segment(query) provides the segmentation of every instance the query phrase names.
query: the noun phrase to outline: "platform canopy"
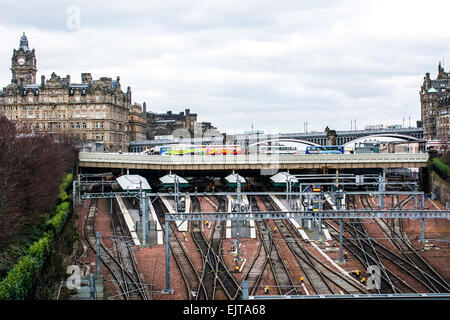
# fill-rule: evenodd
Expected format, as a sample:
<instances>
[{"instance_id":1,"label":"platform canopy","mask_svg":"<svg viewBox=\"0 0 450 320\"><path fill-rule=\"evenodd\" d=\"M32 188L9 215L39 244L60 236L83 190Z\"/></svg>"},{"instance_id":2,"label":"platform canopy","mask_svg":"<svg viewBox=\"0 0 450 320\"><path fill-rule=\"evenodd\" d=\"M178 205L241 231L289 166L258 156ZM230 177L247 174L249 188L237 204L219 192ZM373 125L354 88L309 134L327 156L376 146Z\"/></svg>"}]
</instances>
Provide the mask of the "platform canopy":
<instances>
[{"instance_id":1,"label":"platform canopy","mask_svg":"<svg viewBox=\"0 0 450 320\"><path fill-rule=\"evenodd\" d=\"M290 174L286 172L279 172L270 178L272 184L277 187L281 187L286 186L287 182L288 181L294 184L298 184L299 182L297 178L293 175Z\"/></svg>"},{"instance_id":2,"label":"platform canopy","mask_svg":"<svg viewBox=\"0 0 450 320\"><path fill-rule=\"evenodd\" d=\"M238 177L241 184L241 186L244 186L246 183L246 179L241 176L237 174L231 174L226 177L225 178L225 179L229 186L234 187L237 185L237 179Z\"/></svg>"},{"instance_id":3,"label":"platform canopy","mask_svg":"<svg viewBox=\"0 0 450 320\"><path fill-rule=\"evenodd\" d=\"M185 187L189 186L189 182L185 179L175 174L169 174L159 178L164 187L173 187L175 183L175 180L177 177L178 181L179 187Z\"/></svg>"},{"instance_id":4,"label":"platform canopy","mask_svg":"<svg viewBox=\"0 0 450 320\"><path fill-rule=\"evenodd\" d=\"M140 187L141 185L142 187L142 191L149 192L151 191L151 188L146 178L143 177L139 175L123 175L119 177L116 180L121 188L125 191L139 191Z\"/></svg>"}]
</instances>

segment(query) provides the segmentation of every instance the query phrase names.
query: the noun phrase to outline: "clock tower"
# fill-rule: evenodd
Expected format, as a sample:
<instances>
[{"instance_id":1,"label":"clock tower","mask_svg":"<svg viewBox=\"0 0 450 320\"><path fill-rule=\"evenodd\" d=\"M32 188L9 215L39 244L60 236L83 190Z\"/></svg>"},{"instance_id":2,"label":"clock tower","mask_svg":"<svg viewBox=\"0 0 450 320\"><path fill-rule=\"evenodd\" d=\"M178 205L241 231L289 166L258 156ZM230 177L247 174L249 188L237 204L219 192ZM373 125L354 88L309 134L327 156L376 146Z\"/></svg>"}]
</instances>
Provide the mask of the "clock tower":
<instances>
[{"instance_id":1,"label":"clock tower","mask_svg":"<svg viewBox=\"0 0 450 320\"><path fill-rule=\"evenodd\" d=\"M24 32L20 40L20 45L18 49L13 49L12 64L11 70L12 72L12 81L20 85L31 85L36 83L36 74L37 70L36 65L35 49L30 50L28 46L28 40Z\"/></svg>"}]
</instances>

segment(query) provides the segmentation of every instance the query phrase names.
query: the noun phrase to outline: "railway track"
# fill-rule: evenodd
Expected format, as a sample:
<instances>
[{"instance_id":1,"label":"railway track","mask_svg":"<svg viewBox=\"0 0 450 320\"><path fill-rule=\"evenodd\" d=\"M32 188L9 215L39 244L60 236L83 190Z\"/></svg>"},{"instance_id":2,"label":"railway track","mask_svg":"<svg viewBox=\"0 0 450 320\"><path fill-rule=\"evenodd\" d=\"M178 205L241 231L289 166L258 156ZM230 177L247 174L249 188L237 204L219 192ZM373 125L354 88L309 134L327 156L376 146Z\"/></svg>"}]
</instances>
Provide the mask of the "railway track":
<instances>
[{"instance_id":1,"label":"railway track","mask_svg":"<svg viewBox=\"0 0 450 320\"><path fill-rule=\"evenodd\" d=\"M223 235L224 227L224 221L219 222L219 220L215 225L210 246L213 252L216 257L218 262L217 269L217 276L220 283L226 294L230 300L234 300L238 298L241 291L241 289L239 285L235 279L226 267L222 257L221 249L221 243ZM225 212L226 212L226 203L223 197L220 196L215 198L217 198L219 205L219 210Z\"/></svg>"},{"instance_id":2,"label":"railway track","mask_svg":"<svg viewBox=\"0 0 450 320\"><path fill-rule=\"evenodd\" d=\"M391 251L378 243L376 243L376 249L378 252L378 254L389 261L394 264L404 272L415 278L416 276L412 270L411 272L411 268L407 261L406 261ZM396 292L417 292L416 290L401 279L388 269L386 269L389 276L393 276L397 285L395 286ZM343 237L344 242L343 245L359 259L367 269L368 266L361 257L361 249L359 248L347 238ZM329 233L337 240L339 240L338 229L329 223L325 222L332 232ZM344 230L348 232L353 238L357 237L352 229L344 222L343 224ZM384 280L383 275L382 276L382 280ZM381 289L380 291L384 293Z\"/></svg>"},{"instance_id":3,"label":"railway track","mask_svg":"<svg viewBox=\"0 0 450 320\"><path fill-rule=\"evenodd\" d=\"M407 262L411 271L420 282L432 292L437 293L445 293L450 292L450 285L445 280L411 245L406 234L403 229L403 223L401 218L393 218L391 221L391 225L382 218L380 221L376 220L378 225L400 251L407 260ZM413 199L413 196L408 196L400 202L397 195L393 199L394 209L398 209L401 210L403 206Z\"/></svg>"},{"instance_id":4,"label":"railway track","mask_svg":"<svg viewBox=\"0 0 450 320\"><path fill-rule=\"evenodd\" d=\"M400 278L393 272L384 266L380 257L381 256L391 262L399 268L408 273L413 277L416 275L409 273L408 267L403 259L390 250L383 246L375 240L371 238L360 221L353 223L343 221L343 227L355 240L351 240L345 237L343 238L344 242L344 246L356 256L367 269L371 265L375 265L380 268L381 286L376 290L380 293L398 293L417 292L413 287ZM346 199L348 200L347 207L351 209L355 208L353 196L350 196ZM335 231L331 234L336 240L338 237L336 228L328 223L325 223ZM366 199L362 199L363 206L368 207L369 205Z\"/></svg>"},{"instance_id":5,"label":"railway track","mask_svg":"<svg viewBox=\"0 0 450 320\"><path fill-rule=\"evenodd\" d=\"M109 271L115 280L121 293L120 296L128 300L134 298L147 299L146 295L141 282L136 281L127 269L111 252L101 241L100 244L100 257L101 261ZM98 200L96 199L91 200L88 213L84 222L83 231L86 240L93 251L97 254L95 218ZM138 290L129 290L134 286Z\"/></svg>"},{"instance_id":6,"label":"railway track","mask_svg":"<svg viewBox=\"0 0 450 320\"><path fill-rule=\"evenodd\" d=\"M220 223L216 223L213 232L213 238L210 244L201 232L199 223L192 224L192 236L202 256L204 269L203 267L202 276L199 276L199 282L198 299L213 300L217 289L217 281L219 282L227 297L231 300L237 299L241 290L237 282L227 269L222 259L220 249L222 234L222 227ZM159 219L162 219L166 210L158 198L157 203L159 210L157 210ZM225 201L218 198L219 210L225 209ZM193 205L198 206L198 199L193 200ZM179 269L182 270L183 266L179 265ZM183 276L186 282L187 276Z\"/></svg>"},{"instance_id":7,"label":"railway track","mask_svg":"<svg viewBox=\"0 0 450 320\"><path fill-rule=\"evenodd\" d=\"M296 286L292 279L281 255L279 249L271 232L268 222L265 220L256 220L255 223L258 229L258 231L266 253L266 259L271 268L275 281L278 290L280 295L286 295L293 292L296 292L297 290ZM263 211L272 211L272 209L267 208L267 205L264 203L266 207ZM264 264L267 265L267 262Z\"/></svg>"},{"instance_id":8,"label":"railway track","mask_svg":"<svg viewBox=\"0 0 450 320\"><path fill-rule=\"evenodd\" d=\"M213 253L212 254L211 248L202 233L200 227L200 221L191 221L191 233L193 238L196 245L200 250L202 258L202 266L203 264L202 272L199 285L203 286L203 290L199 293L198 300L214 300L216 292L217 284L217 278L214 271L218 270L217 269L217 260ZM201 212L201 207L199 202L196 197L192 197L192 206L194 212ZM206 254L199 248L206 248Z\"/></svg>"},{"instance_id":9,"label":"railway track","mask_svg":"<svg viewBox=\"0 0 450 320\"><path fill-rule=\"evenodd\" d=\"M119 208L116 199L113 199L114 206L111 214L110 215L112 231L113 231L113 239L115 247L115 252L122 267L122 271L123 279L128 279L129 281L124 280L124 285L128 292L129 298L132 300L136 300L140 299L144 300L148 300L142 280L140 276L134 256L130 247L130 242L133 239L128 235L123 226L122 220L118 213Z\"/></svg>"},{"instance_id":10,"label":"railway track","mask_svg":"<svg viewBox=\"0 0 450 320\"><path fill-rule=\"evenodd\" d=\"M414 292L416 291L407 284L392 272L384 267L374 247L377 243L364 232L360 229L354 226L355 223L350 223L343 220L343 227L352 237L353 239L343 236L343 246L349 251L367 268L372 265L377 265L380 269L380 280L381 278L380 288L376 288L377 293ZM339 241L339 232L337 228L327 221L323 223L333 230L329 232L335 240ZM354 199L351 197L347 197L347 208L354 209ZM339 224L338 219L332 219L335 223ZM362 226L360 221L355 224ZM325 207L329 206L325 203Z\"/></svg>"},{"instance_id":11,"label":"railway track","mask_svg":"<svg viewBox=\"0 0 450 320\"><path fill-rule=\"evenodd\" d=\"M250 295L255 295L257 289L260 283L263 273L266 268L268 263L268 259L267 252L263 243L264 242L260 241L257 250L256 257L248 268L243 278L245 280L248 282L249 292ZM250 211L255 212L260 211L259 207L256 201L251 201L253 197L249 196L250 207ZM259 240L261 240L261 235L258 231L258 236Z\"/></svg>"},{"instance_id":12,"label":"railway track","mask_svg":"<svg viewBox=\"0 0 450 320\"><path fill-rule=\"evenodd\" d=\"M399 287L403 287L401 283L397 283L397 287L394 284L396 278L395 275L387 270L381 260L375 247L374 241L367 231L360 219L353 219L351 223L347 222L344 223L344 228L348 231L352 231L351 233L356 240L359 248L361 249L360 254L364 260L364 264L367 268L371 265L375 265L379 267L381 279L381 287L376 289L379 293L390 292L395 293L399 291ZM356 197L352 196L347 197L348 201L347 207L354 209L355 207L354 201ZM363 207L367 208L371 206L366 197L360 197ZM403 290L399 292L404 292Z\"/></svg>"},{"instance_id":13,"label":"railway track","mask_svg":"<svg viewBox=\"0 0 450 320\"><path fill-rule=\"evenodd\" d=\"M188 296L190 300L207 300L206 290L196 269L184 245L176 235L176 224L172 222L169 224L171 232L169 234L170 248L176 264L182 275ZM163 218L164 214L168 212L164 205L163 205L158 198L154 203L155 211L159 213L158 216L160 223L164 223Z\"/></svg>"},{"instance_id":14,"label":"railway track","mask_svg":"<svg viewBox=\"0 0 450 320\"><path fill-rule=\"evenodd\" d=\"M206 276L209 269L209 273L214 275L215 279L214 281L218 281L229 300L234 300L238 298L241 291L241 289L239 285L227 268L223 260L220 248L221 248L221 243L223 232L223 222L218 221L215 225L212 234L212 239L210 243L205 239L203 232L200 230L192 230L192 235L204 259L206 272L202 273ZM225 201L222 197L216 197L218 202L219 210L225 212L226 208ZM215 294L217 286L217 282L213 283L214 292ZM205 278L202 277L204 282ZM205 287L209 288L206 284Z\"/></svg>"},{"instance_id":15,"label":"railway track","mask_svg":"<svg viewBox=\"0 0 450 320\"><path fill-rule=\"evenodd\" d=\"M338 293L336 289L340 290L341 289L347 293L366 293L368 292L363 285L355 284L355 281L351 281L339 274L308 252L304 246L297 240L296 234L292 229L286 220L277 219L275 222L286 243L304 272L316 294L336 294ZM273 210L274 209L281 210L269 199L268 200Z\"/></svg>"}]
</instances>

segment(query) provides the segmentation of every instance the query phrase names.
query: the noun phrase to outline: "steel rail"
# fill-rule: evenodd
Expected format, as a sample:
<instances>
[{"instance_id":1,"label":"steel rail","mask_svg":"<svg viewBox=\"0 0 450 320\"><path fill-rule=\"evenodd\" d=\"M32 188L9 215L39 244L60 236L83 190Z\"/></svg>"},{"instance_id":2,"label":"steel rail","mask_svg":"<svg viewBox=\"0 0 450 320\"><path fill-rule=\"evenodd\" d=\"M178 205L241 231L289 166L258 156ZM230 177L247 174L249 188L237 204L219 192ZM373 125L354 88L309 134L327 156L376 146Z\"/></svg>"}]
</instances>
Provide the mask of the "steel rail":
<instances>
[{"instance_id":1,"label":"steel rail","mask_svg":"<svg viewBox=\"0 0 450 320\"><path fill-rule=\"evenodd\" d=\"M281 295L284 295L289 293L296 289L295 283L293 281L282 256L279 248L271 232L267 221L257 221L258 228L261 230L262 229L267 237L263 237L266 251L268 252L269 262L271 266L278 289ZM263 199L262 198L261 201L268 211L268 206L272 205Z\"/></svg>"},{"instance_id":2,"label":"steel rail","mask_svg":"<svg viewBox=\"0 0 450 320\"><path fill-rule=\"evenodd\" d=\"M170 248L173 256L182 276L185 283L187 293L190 300L198 300L202 298L204 288L202 285L200 277L191 259L190 258L188 253L177 236L176 237L176 232L175 227L173 223L169 223L170 228L169 233ZM168 210L161 202L159 198L157 201L153 202L155 207L155 212L162 212L156 216L161 224L165 221L162 221L164 214L168 212ZM193 292L195 288L196 291L195 298Z\"/></svg>"},{"instance_id":3,"label":"steel rail","mask_svg":"<svg viewBox=\"0 0 450 320\"><path fill-rule=\"evenodd\" d=\"M130 276L134 274L136 278L132 280L139 291L139 295L141 296L143 300L148 300L147 294L146 294L139 271L137 265L135 258L130 246L126 245L126 253L131 263L132 269ZM119 222L120 232L123 237L126 237L126 232L121 219L118 213L118 205L117 200L113 200L114 206L114 212L118 222ZM114 219L112 218L111 220L113 228L114 236L114 240L117 240L116 232L114 228ZM119 249L117 252L120 253Z\"/></svg>"},{"instance_id":4,"label":"steel rail","mask_svg":"<svg viewBox=\"0 0 450 320\"><path fill-rule=\"evenodd\" d=\"M96 208L97 200L93 200L95 201L91 201L89 209L84 222L83 231L86 240L91 248L95 253L100 255L100 258L103 263L110 272L111 274L116 280L119 286L119 288L123 293L127 292L123 285L123 282L117 274L117 269L113 270L112 266L113 262L108 255L101 255L102 254L97 252L96 246L95 219L95 212Z\"/></svg>"},{"instance_id":5,"label":"steel rail","mask_svg":"<svg viewBox=\"0 0 450 320\"><path fill-rule=\"evenodd\" d=\"M445 280L410 244L407 236L403 229L403 224L400 219L392 219L392 223L391 226L384 220L377 221L384 233L389 236L386 227L391 231L391 239L397 247L413 266L420 271L424 279L428 283L427 287L432 287L432 292L439 293L443 293L450 292L450 286ZM399 202L396 196L396 208L400 209L410 201L412 200L411 195Z\"/></svg>"}]
</instances>

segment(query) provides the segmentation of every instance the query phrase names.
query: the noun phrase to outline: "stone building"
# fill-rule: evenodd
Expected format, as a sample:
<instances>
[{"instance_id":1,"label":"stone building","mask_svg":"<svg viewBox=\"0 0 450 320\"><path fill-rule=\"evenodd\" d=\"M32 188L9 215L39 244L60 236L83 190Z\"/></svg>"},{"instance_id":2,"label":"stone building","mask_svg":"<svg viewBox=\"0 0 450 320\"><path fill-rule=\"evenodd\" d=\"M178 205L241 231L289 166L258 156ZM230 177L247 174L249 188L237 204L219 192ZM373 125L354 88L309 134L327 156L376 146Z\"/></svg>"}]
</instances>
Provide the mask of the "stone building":
<instances>
[{"instance_id":1,"label":"stone building","mask_svg":"<svg viewBox=\"0 0 450 320\"><path fill-rule=\"evenodd\" d=\"M190 113L190 109L185 109L185 112L173 113L169 111L162 113L145 112L147 121L147 139L151 140L165 137L171 139L175 130L184 129L189 133L190 137L201 137L207 132L208 135L221 135L218 129L209 122L197 122L197 113ZM179 131L183 135L183 130Z\"/></svg>"},{"instance_id":2,"label":"stone building","mask_svg":"<svg viewBox=\"0 0 450 320\"><path fill-rule=\"evenodd\" d=\"M122 90L119 76L115 80L107 77L102 77L98 80L93 80L90 73L81 73L81 83L72 83L69 74L64 79L53 73L48 81L42 75L40 84L36 84L36 76L37 68L35 50L29 50L28 40L24 33L20 40L19 50L14 49L12 60L12 81L0 93L0 114L15 122L19 129L30 130L36 133L55 134L67 134L79 142L92 142L103 143L105 151L113 151L126 150L130 138L128 134L129 118L129 107L131 103L131 91L129 86L126 94Z\"/></svg>"},{"instance_id":3,"label":"stone building","mask_svg":"<svg viewBox=\"0 0 450 320\"><path fill-rule=\"evenodd\" d=\"M185 109L185 112L176 113L172 113L172 111L168 111L165 113L158 113L148 112L146 116L147 130L147 139L153 140L156 136L167 136L172 135L175 130L180 129L186 129L193 138L194 133L197 123L197 114L193 113L190 113L190 109Z\"/></svg>"},{"instance_id":4,"label":"stone building","mask_svg":"<svg viewBox=\"0 0 450 320\"><path fill-rule=\"evenodd\" d=\"M141 105L137 103L133 103L135 104L130 105L129 112L129 133L130 141L138 141L146 139L146 120L145 115L142 111Z\"/></svg>"},{"instance_id":5,"label":"stone building","mask_svg":"<svg viewBox=\"0 0 450 320\"><path fill-rule=\"evenodd\" d=\"M430 74L426 73L420 92L421 110L421 119L423 127L423 132L425 140L438 140L444 142L448 142L450 133L449 126L449 116L448 112L450 103L450 74L444 71L439 62L437 79L430 79Z\"/></svg>"}]
</instances>

